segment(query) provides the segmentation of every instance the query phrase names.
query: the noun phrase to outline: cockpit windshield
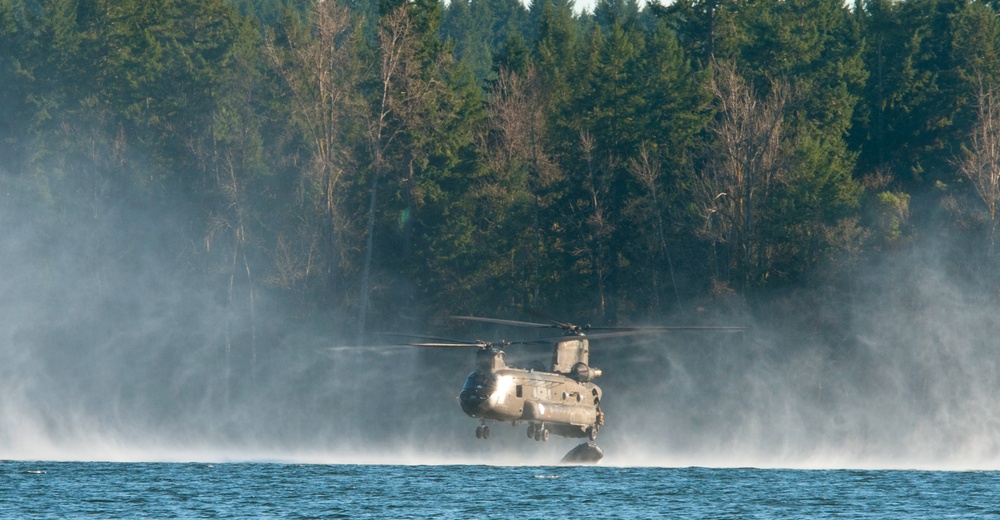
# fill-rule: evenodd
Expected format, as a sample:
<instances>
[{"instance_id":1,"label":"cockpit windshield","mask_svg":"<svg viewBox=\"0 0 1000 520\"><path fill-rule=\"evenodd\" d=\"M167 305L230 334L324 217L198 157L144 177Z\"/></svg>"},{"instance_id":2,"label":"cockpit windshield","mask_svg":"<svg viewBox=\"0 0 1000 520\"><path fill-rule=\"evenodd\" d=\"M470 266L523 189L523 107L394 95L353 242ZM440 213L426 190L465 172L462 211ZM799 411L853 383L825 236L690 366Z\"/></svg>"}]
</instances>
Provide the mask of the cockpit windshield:
<instances>
[{"instance_id":1,"label":"cockpit windshield","mask_svg":"<svg viewBox=\"0 0 1000 520\"><path fill-rule=\"evenodd\" d=\"M464 385L463 390L470 390L484 387L486 382L486 374L482 372L476 371L469 374Z\"/></svg>"},{"instance_id":2,"label":"cockpit windshield","mask_svg":"<svg viewBox=\"0 0 1000 520\"><path fill-rule=\"evenodd\" d=\"M462 397L469 397L473 396L482 397L486 397L492 394L495 389L495 382L489 377L487 373L478 370L469 374L464 385L461 393Z\"/></svg>"}]
</instances>

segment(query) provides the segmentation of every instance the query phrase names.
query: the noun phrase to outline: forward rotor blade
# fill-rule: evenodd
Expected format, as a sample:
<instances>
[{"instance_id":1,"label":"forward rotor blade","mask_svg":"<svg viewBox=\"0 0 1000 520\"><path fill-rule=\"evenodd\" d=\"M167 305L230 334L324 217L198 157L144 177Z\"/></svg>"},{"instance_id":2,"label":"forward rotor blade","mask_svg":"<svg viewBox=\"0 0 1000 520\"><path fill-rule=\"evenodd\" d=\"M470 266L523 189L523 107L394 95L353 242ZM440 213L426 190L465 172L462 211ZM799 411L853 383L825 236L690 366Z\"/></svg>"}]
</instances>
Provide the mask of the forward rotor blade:
<instances>
[{"instance_id":1,"label":"forward rotor blade","mask_svg":"<svg viewBox=\"0 0 1000 520\"><path fill-rule=\"evenodd\" d=\"M543 328L552 328L557 326L555 325L521 321L479 317L467 316L450 316L454 319L483 322L522 327Z\"/></svg>"},{"instance_id":2,"label":"forward rotor blade","mask_svg":"<svg viewBox=\"0 0 1000 520\"><path fill-rule=\"evenodd\" d=\"M449 343L427 342L425 343L412 343L408 345L419 347L453 348L485 348L491 346L487 343Z\"/></svg>"},{"instance_id":3,"label":"forward rotor blade","mask_svg":"<svg viewBox=\"0 0 1000 520\"><path fill-rule=\"evenodd\" d=\"M450 347L461 348L469 348L473 347L480 348L485 348L495 344L486 341L448 338L411 334L386 332L382 332L378 335L422 340L426 341L416 342L408 341L403 345L413 347L439 347L446 348Z\"/></svg>"},{"instance_id":4,"label":"forward rotor blade","mask_svg":"<svg viewBox=\"0 0 1000 520\"><path fill-rule=\"evenodd\" d=\"M482 343L481 341L477 340L457 339L415 334L410 334L386 332L379 333L379 335L422 340L425 340L429 342L435 342L465 344ZM411 345L413 344L407 341L406 345Z\"/></svg>"}]
</instances>

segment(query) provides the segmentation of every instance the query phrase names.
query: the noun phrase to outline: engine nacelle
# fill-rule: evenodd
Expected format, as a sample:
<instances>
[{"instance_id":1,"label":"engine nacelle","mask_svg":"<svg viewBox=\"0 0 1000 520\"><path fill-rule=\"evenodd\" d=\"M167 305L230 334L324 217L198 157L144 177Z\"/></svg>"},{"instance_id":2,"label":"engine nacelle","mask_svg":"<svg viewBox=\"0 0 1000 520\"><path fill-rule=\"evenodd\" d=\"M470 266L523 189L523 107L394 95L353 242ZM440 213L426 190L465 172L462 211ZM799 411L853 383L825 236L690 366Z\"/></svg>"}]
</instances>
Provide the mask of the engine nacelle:
<instances>
[{"instance_id":1,"label":"engine nacelle","mask_svg":"<svg viewBox=\"0 0 1000 520\"><path fill-rule=\"evenodd\" d=\"M591 367L583 362L574 363L570 373L570 377L580 382L589 382L598 379L602 374L602 370L597 368Z\"/></svg>"}]
</instances>

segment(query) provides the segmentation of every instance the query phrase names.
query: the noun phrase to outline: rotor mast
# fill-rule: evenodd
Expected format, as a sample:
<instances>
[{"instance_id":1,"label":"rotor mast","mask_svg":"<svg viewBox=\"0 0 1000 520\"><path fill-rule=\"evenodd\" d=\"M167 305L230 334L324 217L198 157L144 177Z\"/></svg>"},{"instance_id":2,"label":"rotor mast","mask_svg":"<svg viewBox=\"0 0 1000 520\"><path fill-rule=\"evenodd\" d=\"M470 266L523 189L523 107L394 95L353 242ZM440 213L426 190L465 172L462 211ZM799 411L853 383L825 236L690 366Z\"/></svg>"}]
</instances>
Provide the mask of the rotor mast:
<instances>
[{"instance_id":1,"label":"rotor mast","mask_svg":"<svg viewBox=\"0 0 1000 520\"><path fill-rule=\"evenodd\" d=\"M478 349L476 355L476 369L489 373L508 368L505 362L505 355L504 351L492 346Z\"/></svg>"},{"instance_id":2,"label":"rotor mast","mask_svg":"<svg viewBox=\"0 0 1000 520\"><path fill-rule=\"evenodd\" d=\"M565 374L569 374L577 363L582 363L589 366L589 341L581 334L570 334L563 340L556 342L553 348L553 353L551 371Z\"/></svg>"}]
</instances>

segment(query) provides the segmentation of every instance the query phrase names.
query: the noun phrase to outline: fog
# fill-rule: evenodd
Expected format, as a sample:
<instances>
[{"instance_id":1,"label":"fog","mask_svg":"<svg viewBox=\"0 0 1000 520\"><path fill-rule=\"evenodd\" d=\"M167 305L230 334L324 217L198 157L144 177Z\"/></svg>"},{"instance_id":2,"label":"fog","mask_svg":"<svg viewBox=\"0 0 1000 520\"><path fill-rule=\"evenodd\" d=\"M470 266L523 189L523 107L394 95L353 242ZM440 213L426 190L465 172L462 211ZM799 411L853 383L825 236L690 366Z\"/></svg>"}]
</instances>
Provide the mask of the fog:
<instances>
[{"instance_id":1,"label":"fog","mask_svg":"<svg viewBox=\"0 0 1000 520\"><path fill-rule=\"evenodd\" d=\"M1000 465L998 435L1000 409L995 398L999 384L996 308L980 283L968 273L951 273L941 257L942 245L923 242L891 262L857 275L853 297L847 302L832 301L829 308L816 308L791 296L771 322L753 322L744 337L715 341L686 337L669 345L619 379L614 371L605 380L608 421L606 450L619 453L624 464L837 468L997 469ZM817 334L823 314L845 312L847 325L833 334ZM661 378L636 380L644 365L661 369ZM825 343L832 336L839 337L835 344Z\"/></svg>"},{"instance_id":2,"label":"fog","mask_svg":"<svg viewBox=\"0 0 1000 520\"><path fill-rule=\"evenodd\" d=\"M2 187L0 266L0 459L151 461L274 461L332 463L435 463L552 464L579 440L528 441L522 427L495 425L489 442L474 439L475 421L462 415L456 397L475 355L468 350L357 347L317 321L297 322L259 288L251 306L246 287L211 286L174 247L185 239L185 206L169 200L156 207L120 207L96 214L90 206L64 207L74 218L55 220L21 197L9 178ZM597 340L592 345L592 363L602 369L607 422L598 439L609 465L1000 469L996 308L976 274L954 269L947 259L953 254L947 242L926 239L857 274L851 293L818 305L791 293L753 318L730 316L748 327L745 333L688 332L638 340ZM549 359L546 348L511 347L511 357ZM522 332L483 328L484 339L515 338Z\"/></svg>"}]
</instances>

